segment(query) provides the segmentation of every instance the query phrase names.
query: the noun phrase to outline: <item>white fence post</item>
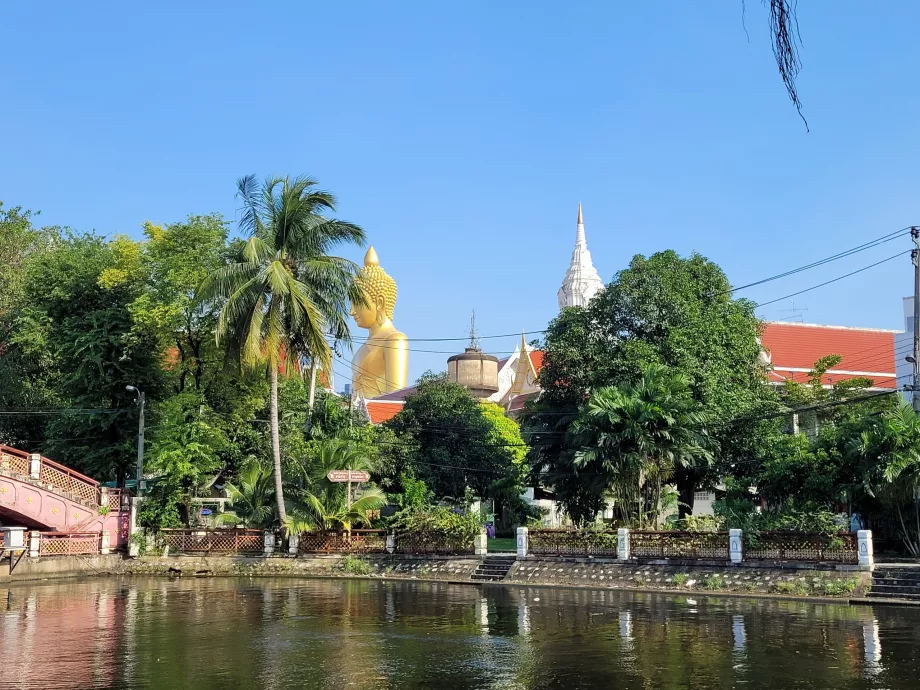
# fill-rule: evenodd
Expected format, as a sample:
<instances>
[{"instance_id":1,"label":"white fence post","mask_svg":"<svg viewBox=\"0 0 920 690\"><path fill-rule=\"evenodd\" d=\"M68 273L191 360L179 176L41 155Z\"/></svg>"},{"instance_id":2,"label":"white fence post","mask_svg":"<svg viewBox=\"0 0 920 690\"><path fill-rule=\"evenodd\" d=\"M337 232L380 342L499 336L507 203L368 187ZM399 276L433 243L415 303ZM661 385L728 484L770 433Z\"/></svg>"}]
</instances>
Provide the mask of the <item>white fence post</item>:
<instances>
[{"instance_id":1,"label":"white fence post","mask_svg":"<svg viewBox=\"0 0 920 690\"><path fill-rule=\"evenodd\" d=\"M30 477L36 480L40 479L41 455L37 453L33 453L29 455L29 467Z\"/></svg>"},{"instance_id":2,"label":"white fence post","mask_svg":"<svg viewBox=\"0 0 920 690\"><path fill-rule=\"evenodd\" d=\"M297 555L299 546L299 533L291 533L289 536L289 548L288 550L290 555Z\"/></svg>"},{"instance_id":3,"label":"white fence post","mask_svg":"<svg viewBox=\"0 0 920 690\"><path fill-rule=\"evenodd\" d=\"M872 535L872 530L860 530L857 532L858 550L858 564L862 570L872 570L874 567L874 555Z\"/></svg>"},{"instance_id":4,"label":"white fence post","mask_svg":"<svg viewBox=\"0 0 920 690\"><path fill-rule=\"evenodd\" d=\"M396 545L395 540L395 533L388 533L386 536L386 551L391 554L394 553Z\"/></svg>"},{"instance_id":5,"label":"white fence post","mask_svg":"<svg viewBox=\"0 0 920 690\"><path fill-rule=\"evenodd\" d=\"M528 528L524 527L519 527L517 530L517 559L524 559L528 556L529 544Z\"/></svg>"},{"instance_id":6,"label":"white fence post","mask_svg":"<svg viewBox=\"0 0 920 690\"><path fill-rule=\"evenodd\" d=\"M742 562L743 558L743 548L742 529L729 529L729 550L730 562L734 564Z\"/></svg>"},{"instance_id":7,"label":"white fence post","mask_svg":"<svg viewBox=\"0 0 920 690\"><path fill-rule=\"evenodd\" d=\"M34 530L30 532L29 545L29 554L30 558L38 558L40 551L40 533Z\"/></svg>"},{"instance_id":8,"label":"white fence post","mask_svg":"<svg viewBox=\"0 0 920 690\"><path fill-rule=\"evenodd\" d=\"M273 554L274 550L275 542L275 536L273 532L269 531L264 531L264 555L268 556Z\"/></svg>"},{"instance_id":9,"label":"white fence post","mask_svg":"<svg viewBox=\"0 0 920 690\"><path fill-rule=\"evenodd\" d=\"M130 557L136 557L140 556L140 547L133 537L138 534L145 532L138 526L138 515L139 509L142 504L144 499L141 497L132 497L130 500L129 523L128 548Z\"/></svg>"},{"instance_id":10,"label":"white fence post","mask_svg":"<svg viewBox=\"0 0 920 690\"><path fill-rule=\"evenodd\" d=\"M106 555L110 554L110 534L107 530L103 529L101 536L101 540L100 551L102 555Z\"/></svg>"},{"instance_id":11,"label":"white fence post","mask_svg":"<svg viewBox=\"0 0 920 690\"><path fill-rule=\"evenodd\" d=\"M484 531L474 536L474 555L483 556L487 554L487 536Z\"/></svg>"},{"instance_id":12,"label":"white fence post","mask_svg":"<svg viewBox=\"0 0 920 690\"><path fill-rule=\"evenodd\" d=\"M617 558L620 560L628 560L630 557L630 547L629 528L618 528L617 533Z\"/></svg>"}]
</instances>

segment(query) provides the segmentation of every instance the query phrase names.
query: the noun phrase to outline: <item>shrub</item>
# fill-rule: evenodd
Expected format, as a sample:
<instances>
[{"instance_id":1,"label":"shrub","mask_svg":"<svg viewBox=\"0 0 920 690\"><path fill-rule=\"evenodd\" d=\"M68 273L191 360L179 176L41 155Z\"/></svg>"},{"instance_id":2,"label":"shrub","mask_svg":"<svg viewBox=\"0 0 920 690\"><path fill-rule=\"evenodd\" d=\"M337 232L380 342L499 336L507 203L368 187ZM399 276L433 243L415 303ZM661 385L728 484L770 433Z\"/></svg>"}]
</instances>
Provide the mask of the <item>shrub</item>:
<instances>
[{"instance_id":1,"label":"shrub","mask_svg":"<svg viewBox=\"0 0 920 690\"><path fill-rule=\"evenodd\" d=\"M774 590L776 593L797 595L801 596L806 595L809 593L805 584L796 580L792 580L790 581L782 581L774 583Z\"/></svg>"},{"instance_id":2,"label":"shrub","mask_svg":"<svg viewBox=\"0 0 920 690\"><path fill-rule=\"evenodd\" d=\"M362 559L354 555L348 554L342 559L341 566L344 572L355 575L369 575L372 571L371 565Z\"/></svg>"},{"instance_id":3,"label":"shrub","mask_svg":"<svg viewBox=\"0 0 920 690\"><path fill-rule=\"evenodd\" d=\"M685 585L689 579L689 575L685 573L678 573L673 576L673 582L676 586L680 587Z\"/></svg>"},{"instance_id":4,"label":"shrub","mask_svg":"<svg viewBox=\"0 0 920 690\"><path fill-rule=\"evenodd\" d=\"M649 584L649 580L643 576L639 575L634 577L634 581L638 587L644 587Z\"/></svg>"},{"instance_id":5,"label":"shrub","mask_svg":"<svg viewBox=\"0 0 920 690\"><path fill-rule=\"evenodd\" d=\"M717 574L712 574L705 577L704 584L705 588L709 590L720 590L725 588L726 582L724 576Z\"/></svg>"},{"instance_id":6,"label":"shrub","mask_svg":"<svg viewBox=\"0 0 920 690\"><path fill-rule=\"evenodd\" d=\"M395 524L397 528L410 532L423 532L436 534L444 542L464 547L472 544L474 538L480 531L482 527L482 522L479 515L470 513L464 514L445 507L425 507L399 514Z\"/></svg>"},{"instance_id":7,"label":"shrub","mask_svg":"<svg viewBox=\"0 0 920 690\"><path fill-rule=\"evenodd\" d=\"M814 589L828 596L838 596L846 594L852 594L856 588L857 584L857 580L852 578L846 579L824 579L814 584Z\"/></svg>"}]
</instances>

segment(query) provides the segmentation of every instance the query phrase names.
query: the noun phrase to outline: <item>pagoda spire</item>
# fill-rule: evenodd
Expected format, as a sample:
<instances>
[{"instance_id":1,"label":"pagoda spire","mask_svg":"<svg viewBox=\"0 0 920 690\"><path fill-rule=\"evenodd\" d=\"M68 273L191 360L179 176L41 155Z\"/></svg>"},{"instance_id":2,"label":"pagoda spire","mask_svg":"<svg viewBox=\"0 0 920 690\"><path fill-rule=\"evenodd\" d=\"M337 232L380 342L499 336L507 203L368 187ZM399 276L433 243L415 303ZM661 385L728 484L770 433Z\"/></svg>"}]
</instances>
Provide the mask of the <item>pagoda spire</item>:
<instances>
[{"instance_id":1,"label":"pagoda spire","mask_svg":"<svg viewBox=\"0 0 920 690\"><path fill-rule=\"evenodd\" d=\"M592 262L591 257L587 244L581 203L579 203L578 210L576 232L576 241L569 268L557 295L560 310L569 307L577 306L582 307L587 305L591 298L603 288L603 284Z\"/></svg>"}]
</instances>

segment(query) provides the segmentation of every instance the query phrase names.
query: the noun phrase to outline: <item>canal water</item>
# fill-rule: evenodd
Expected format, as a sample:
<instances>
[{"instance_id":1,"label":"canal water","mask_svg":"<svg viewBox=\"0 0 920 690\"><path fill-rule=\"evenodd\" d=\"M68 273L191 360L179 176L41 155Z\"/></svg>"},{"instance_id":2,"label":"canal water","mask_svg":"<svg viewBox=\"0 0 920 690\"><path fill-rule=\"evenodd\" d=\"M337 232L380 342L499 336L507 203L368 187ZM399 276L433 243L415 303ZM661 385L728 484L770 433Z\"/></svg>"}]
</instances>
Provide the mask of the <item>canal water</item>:
<instances>
[{"instance_id":1,"label":"canal water","mask_svg":"<svg viewBox=\"0 0 920 690\"><path fill-rule=\"evenodd\" d=\"M816 688L920 688L920 610L896 607L872 608L787 601L634 594L623 592L514 587L489 587L369 580L229 579L99 579L89 581L10 586L0 624L0 688L189 688L208 690L247 688L428 688L445 689L603 688L607 689Z\"/></svg>"}]
</instances>

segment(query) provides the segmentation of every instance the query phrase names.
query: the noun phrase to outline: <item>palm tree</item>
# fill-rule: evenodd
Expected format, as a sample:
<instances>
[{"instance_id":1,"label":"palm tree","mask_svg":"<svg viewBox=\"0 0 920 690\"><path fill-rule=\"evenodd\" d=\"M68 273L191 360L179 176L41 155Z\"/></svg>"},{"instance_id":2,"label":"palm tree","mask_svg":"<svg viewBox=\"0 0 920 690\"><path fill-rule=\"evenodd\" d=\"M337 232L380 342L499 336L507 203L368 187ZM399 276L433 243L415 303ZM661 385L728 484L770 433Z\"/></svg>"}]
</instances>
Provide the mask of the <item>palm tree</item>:
<instances>
[{"instance_id":1,"label":"palm tree","mask_svg":"<svg viewBox=\"0 0 920 690\"><path fill-rule=\"evenodd\" d=\"M254 461L250 461L241 470L236 483L227 483L225 487L232 510L223 512L217 516L218 523L237 525L241 524L247 527L260 528L267 527L275 523L277 516L273 505L275 490L272 470Z\"/></svg>"},{"instance_id":2,"label":"palm tree","mask_svg":"<svg viewBox=\"0 0 920 690\"><path fill-rule=\"evenodd\" d=\"M920 481L920 418L909 404L902 404L896 409L871 418L867 422L867 427L850 444L848 451L861 461L861 470L867 492L895 509L900 524L902 541L913 556L920 557L920 503L917 498ZM909 526L910 514L905 521L904 507L914 504L914 527Z\"/></svg>"},{"instance_id":3,"label":"palm tree","mask_svg":"<svg viewBox=\"0 0 920 690\"><path fill-rule=\"evenodd\" d=\"M318 442L316 456L304 474L305 488L298 492L286 526L293 534L313 529L325 530L341 528L350 529L353 524L366 524L370 522L370 513L386 504L386 495L377 487L364 488L349 504L346 484L330 482L327 474L333 470L371 470L370 464L366 456L360 452L356 445L339 439L328 439Z\"/></svg>"},{"instance_id":4,"label":"palm tree","mask_svg":"<svg viewBox=\"0 0 920 690\"><path fill-rule=\"evenodd\" d=\"M654 526L660 513L662 484L670 479L676 468L711 461L710 440L701 415L694 411L687 378L660 365L652 364L646 367L638 384L624 387L605 387L594 392L570 430L570 442L575 448L573 463L575 471L602 478L615 499L623 523L638 521L640 528L648 520Z\"/></svg>"},{"instance_id":5,"label":"palm tree","mask_svg":"<svg viewBox=\"0 0 920 690\"><path fill-rule=\"evenodd\" d=\"M335 198L331 193L315 190L316 181L308 177L267 179L260 187L252 175L238 181L238 195L243 201L240 229L248 236L238 261L219 269L205 280L198 291L202 300L223 299L217 329L217 342L229 338L239 348L242 364L252 367L266 365L270 381L270 421L276 499L279 519L284 523L286 516L283 496L278 418L278 372L300 371L305 360L329 369L332 357L327 335L349 344L350 334L347 321L351 302L364 302L364 297L353 282L359 266L350 261L327 254L339 244L364 245L364 231L354 224L327 218L322 213L335 210Z\"/></svg>"}]
</instances>

